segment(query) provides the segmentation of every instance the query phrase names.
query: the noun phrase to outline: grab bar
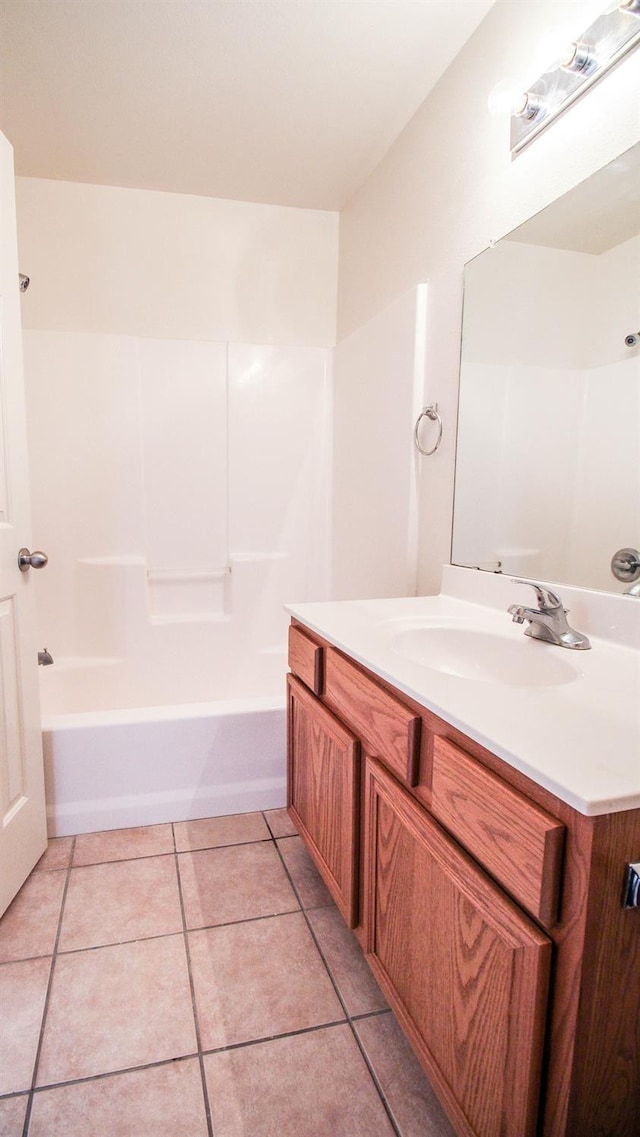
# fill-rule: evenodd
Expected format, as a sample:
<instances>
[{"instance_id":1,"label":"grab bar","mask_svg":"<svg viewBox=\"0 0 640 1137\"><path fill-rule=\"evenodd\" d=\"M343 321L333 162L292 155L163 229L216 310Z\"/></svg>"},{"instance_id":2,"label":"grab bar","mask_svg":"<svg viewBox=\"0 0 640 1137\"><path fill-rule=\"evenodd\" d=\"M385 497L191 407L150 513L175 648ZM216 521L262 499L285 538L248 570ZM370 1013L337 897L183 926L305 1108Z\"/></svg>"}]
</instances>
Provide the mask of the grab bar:
<instances>
[{"instance_id":1,"label":"grab bar","mask_svg":"<svg viewBox=\"0 0 640 1137\"><path fill-rule=\"evenodd\" d=\"M231 565L219 568L177 569L169 568L147 568L147 579L151 582L190 582L222 579L231 573Z\"/></svg>"}]
</instances>

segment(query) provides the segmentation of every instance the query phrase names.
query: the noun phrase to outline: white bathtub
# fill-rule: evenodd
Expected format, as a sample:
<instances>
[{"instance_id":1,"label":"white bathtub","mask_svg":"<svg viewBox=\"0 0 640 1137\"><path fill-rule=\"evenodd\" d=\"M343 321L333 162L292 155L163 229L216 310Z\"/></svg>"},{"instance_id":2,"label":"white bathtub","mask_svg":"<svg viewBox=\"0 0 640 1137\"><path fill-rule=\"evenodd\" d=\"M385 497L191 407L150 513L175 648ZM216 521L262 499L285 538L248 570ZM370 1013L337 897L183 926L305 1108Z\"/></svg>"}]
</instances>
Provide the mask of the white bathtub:
<instances>
[{"instance_id":1,"label":"white bathtub","mask_svg":"<svg viewBox=\"0 0 640 1137\"><path fill-rule=\"evenodd\" d=\"M136 697L122 660L58 660L42 674L43 733L48 822L50 837L274 808L285 805L285 694L252 694L247 697L168 705L131 706ZM284 691L285 662L283 652L275 653L262 680L262 688ZM127 707L116 706L123 689L127 691ZM249 692L260 688L255 682L244 686ZM229 692L228 682L220 690Z\"/></svg>"}]
</instances>

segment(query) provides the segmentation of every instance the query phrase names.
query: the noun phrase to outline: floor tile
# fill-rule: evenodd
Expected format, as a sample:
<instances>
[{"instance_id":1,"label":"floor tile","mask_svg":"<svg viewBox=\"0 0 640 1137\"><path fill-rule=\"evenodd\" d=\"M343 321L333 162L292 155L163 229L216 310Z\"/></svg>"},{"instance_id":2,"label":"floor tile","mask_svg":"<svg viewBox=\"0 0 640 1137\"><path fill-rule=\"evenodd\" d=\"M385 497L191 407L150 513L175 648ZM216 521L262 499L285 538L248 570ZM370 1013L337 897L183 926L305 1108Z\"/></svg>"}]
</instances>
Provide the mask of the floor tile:
<instances>
[{"instance_id":1,"label":"floor tile","mask_svg":"<svg viewBox=\"0 0 640 1137\"><path fill-rule=\"evenodd\" d=\"M338 1026L209 1055L204 1058L210 1098L214 1133L225 1137L336 1137L394 1137L392 1128L349 1027Z\"/></svg>"},{"instance_id":2,"label":"floor tile","mask_svg":"<svg viewBox=\"0 0 640 1137\"><path fill-rule=\"evenodd\" d=\"M22 1137L24 1123L28 1099L26 1096L0 1100L0 1137Z\"/></svg>"},{"instance_id":3,"label":"floor tile","mask_svg":"<svg viewBox=\"0 0 640 1137\"><path fill-rule=\"evenodd\" d=\"M182 915L174 855L92 865L71 870L58 950L63 951L110 944L182 931Z\"/></svg>"},{"instance_id":4,"label":"floor tile","mask_svg":"<svg viewBox=\"0 0 640 1137\"><path fill-rule=\"evenodd\" d=\"M60 955L56 961L37 1082L41 1085L118 1070L193 1053L196 1045L191 997L184 942L180 935Z\"/></svg>"},{"instance_id":5,"label":"floor tile","mask_svg":"<svg viewBox=\"0 0 640 1137\"><path fill-rule=\"evenodd\" d=\"M454 1131L446 1117L427 1078L393 1015L389 1013L360 1020L354 1025L377 1077L390 1110L403 1137L455 1137Z\"/></svg>"},{"instance_id":6,"label":"floor tile","mask_svg":"<svg viewBox=\"0 0 640 1137\"><path fill-rule=\"evenodd\" d=\"M278 838L297 835L297 829L286 809L276 809L264 812L264 816L274 838Z\"/></svg>"},{"instance_id":7,"label":"floor tile","mask_svg":"<svg viewBox=\"0 0 640 1137\"><path fill-rule=\"evenodd\" d=\"M135 858L170 853L174 851L173 836L171 823L158 825L77 835L73 861L74 866Z\"/></svg>"},{"instance_id":8,"label":"floor tile","mask_svg":"<svg viewBox=\"0 0 640 1137\"><path fill-rule=\"evenodd\" d=\"M303 908L310 908L328 905L333 903L332 898L306 849L302 840L299 836L292 836L277 840L277 844L296 888Z\"/></svg>"},{"instance_id":9,"label":"floor tile","mask_svg":"<svg viewBox=\"0 0 640 1137\"><path fill-rule=\"evenodd\" d=\"M354 935L347 927L337 908L334 906L314 909L308 912L308 916L331 974L350 1015L367 1014L387 1007L386 999L368 967L361 949Z\"/></svg>"},{"instance_id":10,"label":"floor tile","mask_svg":"<svg viewBox=\"0 0 640 1137\"><path fill-rule=\"evenodd\" d=\"M151 1068L119 1074L86 1082L43 1091L35 1094L28 1137L145 1137L207 1137L207 1128L199 1063L195 1058Z\"/></svg>"},{"instance_id":11,"label":"floor tile","mask_svg":"<svg viewBox=\"0 0 640 1137\"><path fill-rule=\"evenodd\" d=\"M302 914L298 913L189 933L189 941L199 1023L203 1048L210 1049L273 1036L345 1019L343 1011Z\"/></svg>"},{"instance_id":12,"label":"floor tile","mask_svg":"<svg viewBox=\"0 0 640 1137\"><path fill-rule=\"evenodd\" d=\"M268 840L271 835L261 813L251 813L174 823L176 846L177 851L186 851Z\"/></svg>"},{"instance_id":13,"label":"floor tile","mask_svg":"<svg viewBox=\"0 0 640 1137\"><path fill-rule=\"evenodd\" d=\"M0 1006L2 1010L0 1017L0 1093L10 1093L30 1088L39 1038L51 963L50 957L0 965Z\"/></svg>"},{"instance_id":14,"label":"floor tile","mask_svg":"<svg viewBox=\"0 0 640 1137\"><path fill-rule=\"evenodd\" d=\"M272 842L266 842L179 854L178 858L187 926L191 929L272 915L298 909L299 906Z\"/></svg>"},{"instance_id":15,"label":"floor tile","mask_svg":"<svg viewBox=\"0 0 640 1137\"><path fill-rule=\"evenodd\" d=\"M53 954L66 876L66 871L33 872L0 920L0 962Z\"/></svg>"},{"instance_id":16,"label":"floor tile","mask_svg":"<svg viewBox=\"0 0 640 1137\"><path fill-rule=\"evenodd\" d=\"M65 837L55 838L49 839L47 849L36 865L34 871L50 870L55 869L65 869L69 866L73 845L74 838L70 836Z\"/></svg>"}]
</instances>

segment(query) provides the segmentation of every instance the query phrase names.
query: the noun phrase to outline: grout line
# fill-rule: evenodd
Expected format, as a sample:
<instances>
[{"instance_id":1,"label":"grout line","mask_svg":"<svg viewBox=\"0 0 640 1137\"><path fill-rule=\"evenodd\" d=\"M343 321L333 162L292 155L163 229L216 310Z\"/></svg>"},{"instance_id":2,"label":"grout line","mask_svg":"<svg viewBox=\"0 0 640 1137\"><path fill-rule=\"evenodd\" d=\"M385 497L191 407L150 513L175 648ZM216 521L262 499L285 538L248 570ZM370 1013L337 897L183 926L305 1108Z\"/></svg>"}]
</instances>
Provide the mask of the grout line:
<instances>
[{"instance_id":1,"label":"grout line","mask_svg":"<svg viewBox=\"0 0 640 1137\"><path fill-rule=\"evenodd\" d=\"M56 957L77 954L145 942L152 940L167 938L184 934L184 926L168 932L151 934L146 936L139 936L131 939L106 942L65 949L58 948ZM300 908L285 911L216 924L204 925L186 929L187 934L195 932L206 931L252 923L273 919L278 917L299 914ZM47 958L47 952L40 956L21 957L16 960L8 960L0 962L0 968L27 961ZM318 911L319 907L314 907L308 911Z\"/></svg>"},{"instance_id":2,"label":"grout line","mask_svg":"<svg viewBox=\"0 0 640 1137\"><path fill-rule=\"evenodd\" d=\"M269 832L269 836L245 841L239 841L222 844L201 846L194 848L187 848L177 849L174 836L173 841L174 847L157 853L137 854L133 856L108 859L77 864L72 863L69 867L73 870L89 869L105 865L124 865L134 861L156 859L163 857L180 856L223 849L242 847L251 844L266 844L275 840ZM51 869L49 870L37 870L43 872L67 871L59 869ZM169 823L173 824L184 824L182 823ZM276 838L280 840L284 838Z\"/></svg>"},{"instance_id":3,"label":"grout line","mask_svg":"<svg viewBox=\"0 0 640 1137\"><path fill-rule=\"evenodd\" d=\"M24 1097L28 1097L31 1091L29 1090L23 1090L19 1091L10 1091L0 1094L0 1103L9 1100L16 1098Z\"/></svg>"},{"instance_id":4,"label":"grout line","mask_svg":"<svg viewBox=\"0 0 640 1137\"><path fill-rule=\"evenodd\" d=\"M154 1061L135 1066L120 1068L69 1079L64 1081L44 1084L33 1089L34 1096L40 1093L70 1086L80 1085L132 1073L142 1072L165 1066L173 1066L180 1062L187 1061L192 1061L198 1058L198 1053L196 1051L187 1054Z\"/></svg>"},{"instance_id":5,"label":"grout line","mask_svg":"<svg viewBox=\"0 0 640 1137\"><path fill-rule=\"evenodd\" d=\"M209 1097L205 1071L201 1037L192 969L183 893L180 873L178 852L174 853L183 928L183 940L185 949L190 989L196 1039L206 1120L208 1137L214 1137ZM171 827L174 834L174 847L175 845L175 830Z\"/></svg>"},{"instance_id":6,"label":"grout line","mask_svg":"<svg viewBox=\"0 0 640 1137\"><path fill-rule=\"evenodd\" d=\"M70 867L74 871L99 867L103 865L123 865L128 864L134 861L157 859L161 857L172 856L174 851L172 848L159 853L149 853L127 857L108 859L77 864L72 863Z\"/></svg>"},{"instance_id":7,"label":"grout line","mask_svg":"<svg viewBox=\"0 0 640 1137\"><path fill-rule=\"evenodd\" d=\"M64 912L70 880L76 841L75 835L72 842L59 914L48 980L43 1009L39 1035L34 1062L31 1084L23 1128L23 1137L27 1137L30 1124L35 1087L43 1044L44 1034L51 996L53 979Z\"/></svg>"},{"instance_id":8,"label":"grout line","mask_svg":"<svg viewBox=\"0 0 640 1137\"><path fill-rule=\"evenodd\" d=\"M355 1028L354 1021L342 996L314 930L313 926L307 915L307 911L302 905L301 897L278 846L274 840L278 853L296 896L299 901L306 923L326 970L338 999L345 1013L347 1023L383 1106L396 1137L403 1137L396 1122L381 1085ZM369 1016L357 1016L358 1019Z\"/></svg>"},{"instance_id":9,"label":"grout line","mask_svg":"<svg viewBox=\"0 0 640 1137\"><path fill-rule=\"evenodd\" d=\"M246 1040L239 1042L217 1047L203 1051L204 1056L214 1055L247 1048L287 1038L291 1038L318 1032L330 1028L347 1026L346 1018L315 1024L311 1026Z\"/></svg>"},{"instance_id":10,"label":"grout line","mask_svg":"<svg viewBox=\"0 0 640 1137\"><path fill-rule=\"evenodd\" d=\"M200 852L215 851L219 849L235 848L253 844L265 844L271 841L271 836L267 836L244 841L227 842L222 844L198 846L194 848L184 848L175 850L178 855L192 854Z\"/></svg>"},{"instance_id":11,"label":"grout line","mask_svg":"<svg viewBox=\"0 0 640 1137\"><path fill-rule=\"evenodd\" d=\"M351 1016L351 1022L357 1022L375 1017L380 1017L386 1015L391 1014L392 1010L390 1006L389 1006L372 1011L359 1013Z\"/></svg>"}]
</instances>

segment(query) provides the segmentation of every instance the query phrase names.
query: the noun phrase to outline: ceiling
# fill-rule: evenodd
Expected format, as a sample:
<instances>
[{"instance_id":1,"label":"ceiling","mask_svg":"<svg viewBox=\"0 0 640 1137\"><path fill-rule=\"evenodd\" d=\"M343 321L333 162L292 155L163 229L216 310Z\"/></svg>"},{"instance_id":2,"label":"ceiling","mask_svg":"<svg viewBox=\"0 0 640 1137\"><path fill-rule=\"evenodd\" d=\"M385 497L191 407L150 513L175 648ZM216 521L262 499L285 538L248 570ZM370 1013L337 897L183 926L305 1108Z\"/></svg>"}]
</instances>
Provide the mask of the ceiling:
<instances>
[{"instance_id":1,"label":"ceiling","mask_svg":"<svg viewBox=\"0 0 640 1137\"><path fill-rule=\"evenodd\" d=\"M0 0L0 126L14 146L18 175L152 189L329 210L340 209L377 164L493 4L495 0Z\"/></svg>"}]
</instances>

